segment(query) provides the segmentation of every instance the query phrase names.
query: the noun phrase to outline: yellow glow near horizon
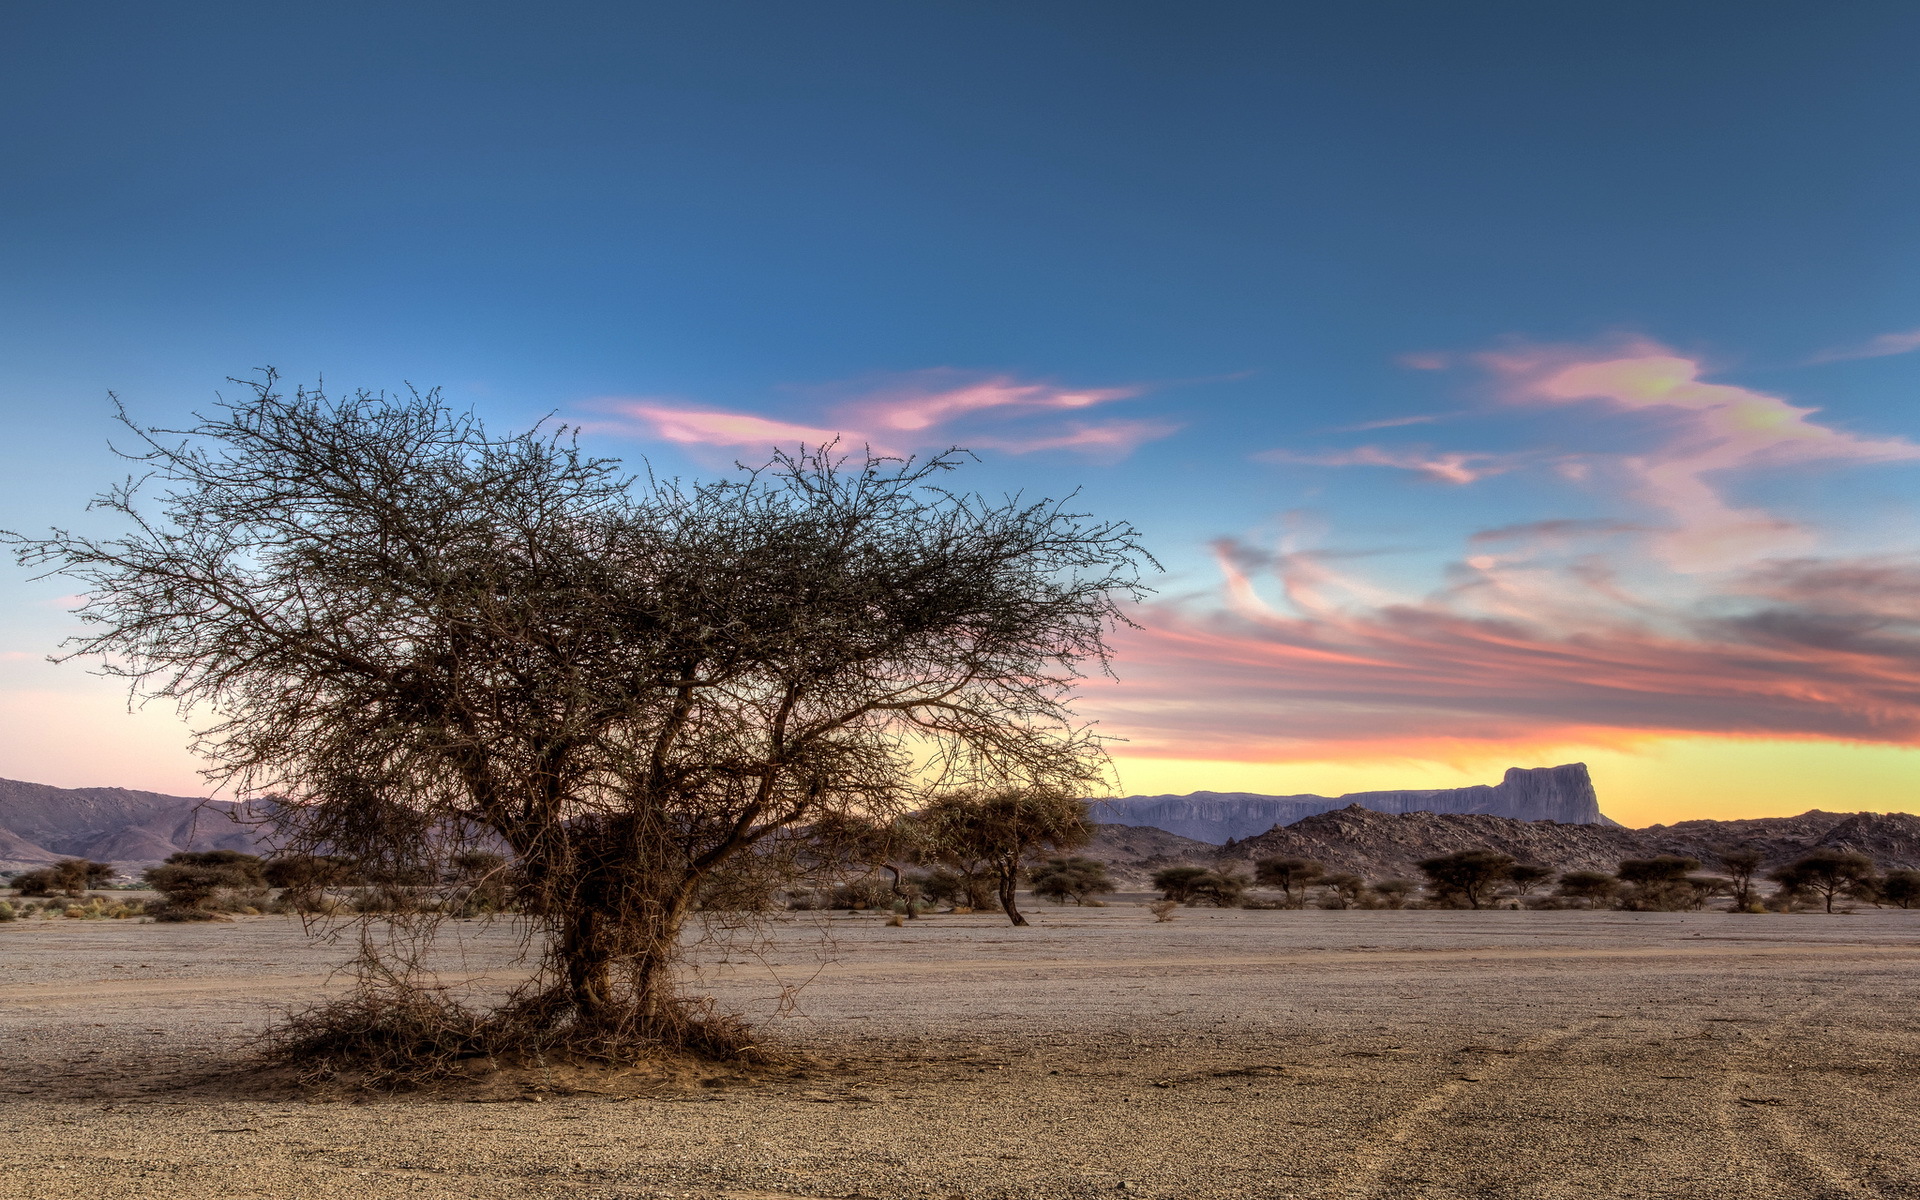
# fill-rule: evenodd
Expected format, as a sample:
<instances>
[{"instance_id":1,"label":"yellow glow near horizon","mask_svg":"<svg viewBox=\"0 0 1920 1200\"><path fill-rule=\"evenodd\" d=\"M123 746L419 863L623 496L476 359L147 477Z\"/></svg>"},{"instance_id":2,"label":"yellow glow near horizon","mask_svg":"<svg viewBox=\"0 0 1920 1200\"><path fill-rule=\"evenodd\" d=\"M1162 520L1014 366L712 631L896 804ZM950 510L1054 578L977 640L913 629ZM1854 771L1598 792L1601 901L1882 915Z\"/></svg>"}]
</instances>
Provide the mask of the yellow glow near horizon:
<instances>
[{"instance_id":1,"label":"yellow glow near horizon","mask_svg":"<svg viewBox=\"0 0 1920 1200\"><path fill-rule=\"evenodd\" d=\"M1603 814L1634 828L1700 818L1725 819L1793 815L1810 810L1920 812L1920 749L1820 742L1699 739L1652 744L1634 752L1574 746L1545 754L1533 750L1520 757L1492 752L1483 760L1458 764L1412 761L1254 763L1115 757L1125 794L1181 794L1201 790L1338 796L1353 791L1455 787L1498 783L1506 766L1548 766L1584 760L1592 771Z\"/></svg>"}]
</instances>

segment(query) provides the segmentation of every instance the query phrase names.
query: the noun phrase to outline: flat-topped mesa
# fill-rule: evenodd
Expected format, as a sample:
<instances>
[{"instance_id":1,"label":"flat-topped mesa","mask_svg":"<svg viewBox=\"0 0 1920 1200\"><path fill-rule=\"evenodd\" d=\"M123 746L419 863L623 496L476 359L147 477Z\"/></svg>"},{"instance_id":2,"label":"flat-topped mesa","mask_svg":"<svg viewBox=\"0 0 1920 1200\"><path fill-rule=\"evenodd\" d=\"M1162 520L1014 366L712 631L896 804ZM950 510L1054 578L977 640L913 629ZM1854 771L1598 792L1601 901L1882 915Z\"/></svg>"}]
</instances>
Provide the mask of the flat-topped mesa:
<instances>
[{"instance_id":1,"label":"flat-topped mesa","mask_svg":"<svg viewBox=\"0 0 1920 1200\"><path fill-rule=\"evenodd\" d=\"M1330 798L1316 795L1269 796L1251 793L1196 792L1187 795L1138 796L1093 802L1094 820L1104 823L1152 827L1213 844L1250 837L1324 812L1357 805L1373 811L1395 814L1422 812L1495 815L1522 820L1550 820L1566 824L1615 824L1600 813L1595 789L1584 762L1551 767L1508 769L1501 783L1460 788L1358 792Z\"/></svg>"}]
</instances>

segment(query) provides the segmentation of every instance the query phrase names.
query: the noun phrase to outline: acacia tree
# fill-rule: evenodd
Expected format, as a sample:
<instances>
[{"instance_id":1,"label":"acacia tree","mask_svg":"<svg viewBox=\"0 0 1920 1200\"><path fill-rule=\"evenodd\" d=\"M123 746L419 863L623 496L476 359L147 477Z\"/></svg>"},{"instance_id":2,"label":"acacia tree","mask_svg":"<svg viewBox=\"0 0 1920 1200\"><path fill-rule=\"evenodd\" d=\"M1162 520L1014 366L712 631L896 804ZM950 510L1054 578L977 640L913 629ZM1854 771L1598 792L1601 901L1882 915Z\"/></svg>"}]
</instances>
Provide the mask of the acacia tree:
<instances>
[{"instance_id":1,"label":"acacia tree","mask_svg":"<svg viewBox=\"0 0 1920 1200\"><path fill-rule=\"evenodd\" d=\"M1762 853L1750 847L1721 849L1716 856L1728 877L1733 901L1733 912L1747 912L1756 909L1753 883L1754 877L1765 860Z\"/></svg>"},{"instance_id":2,"label":"acacia tree","mask_svg":"<svg viewBox=\"0 0 1920 1200\"><path fill-rule=\"evenodd\" d=\"M1516 860L1509 855L1489 850L1465 850L1420 861L1416 865L1429 879L1429 885L1439 897L1446 899L1464 898L1473 909L1480 909L1483 901L1490 899L1494 888L1507 877Z\"/></svg>"},{"instance_id":3,"label":"acacia tree","mask_svg":"<svg viewBox=\"0 0 1920 1200\"><path fill-rule=\"evenodd\" d=\"M1307 890L1325 875L1325 865L1319 862L1301 858L1273 857L1259 860L1256 864L1256 881L1263 885L1279 888L1283 893L1287 907L1299 908L1304 906Z\"/></svg>"},{"instance_id":4,"label":"acacia tree","mask_svg":"<svg viewBox=\"0 0 1920 1200\"><path fill-rule=\"evenodd\" d=\"M983 862L993 877L1002 909L1014 927L1030 924L1017 907L1016 892L1021 872L1030 857L1040 852L1069 850L1086 844L1093 834L1088 805L1062 784L955 790L937 794L917 818L933 855L954 862Z\"/></svg>"},{"instance_id":5,"label":"acacia tree","mask_svg":"<svg viewBox=\"0 0 1920 1200\"><path fill-rule=\"evenodd\" d=\"M941 487L961 453L912 462L805 450L709 483L632 479L551 429L497 437L432 394L283 394L271 373L185 430L134 429L139 475L97 502L132 522L123 537L10 535L22 561L78 580L90 629L71 653L98 655L138 693L217 715L194 742L216 784L275 798L284 850L342 855L371 875L440 868L454 849L505 848L515 859L516 902L544 932L544 964L510 1014L553 1046L576 1034L599 1046L625 1038L701 1044L672 978L681 928L704 878L765 839L835 813L892 814L929 783L1087 780L1103 768L1100 742L1069 713L1070 690L1087 666L1105 669L1105 635L1139 591L1140 549L1130 526L1093 522L1053 501L988 500Z\"/></svg>"},{"instance_id":6,"label":"acacia tree","mask_svg":"<svg viewBox=\"0 0 1920 1200\"><path fill-rule=\"evenodd\" d=\"M1874 864L1867 856L1854 852L1821 848L1786 866L1771 872L1769 876L1789 895L1810 892L1823 899L1825 911L1831 913L1837 895L1863 890L1874 878Z\"/></svg>"}]
</instances>

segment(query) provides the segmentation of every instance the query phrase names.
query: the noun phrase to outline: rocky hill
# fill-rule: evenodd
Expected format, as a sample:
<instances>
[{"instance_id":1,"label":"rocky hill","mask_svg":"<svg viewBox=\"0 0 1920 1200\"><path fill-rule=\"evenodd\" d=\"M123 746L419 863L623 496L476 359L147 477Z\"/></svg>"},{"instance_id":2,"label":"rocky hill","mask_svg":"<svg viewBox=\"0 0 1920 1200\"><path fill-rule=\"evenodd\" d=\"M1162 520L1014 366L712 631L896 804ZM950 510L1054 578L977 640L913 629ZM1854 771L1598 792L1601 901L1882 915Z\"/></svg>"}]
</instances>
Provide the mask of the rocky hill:
<instances>
[{"instance_id":1,"label":"rocky hill","mask_svg":"<svg viewBox=\"0 0 1920 1200\"><path fill-rule=\"evenodd\" d=\"M1418 812L1495 815L1524 821L1549 820L1567 824L1612 826L1599 811L1596 791L1584 762L1544 768L1509 768L1500 784L1461 788L1364 792L1329 798L1315 795L1270 796L1251 793L1196 792L1186 795L1137 796L1094 802L1095 819L1104 823L1155 827L1187 838L1218 844L1259 835L1278 826L1293 824L1311 816L1356 805L1375 812L1396 814Z\"/></svg>"},{"instance_id":2,"label":"rocky hill","mask_svg":"<svg viewBox=\"0 0 1920 1200\"><path fill-rule=\"evenodd\" d=\"M72 856L136 867L156 863L182 850L233 849L252 852L259 842L255 829L236 820L245 810L233 803L116 788L67 789L12 780L0 780L0 869L11 870L37 866Z\"/></svg>"},{"instance_id":3,"label":"rocky hill","mask_svg":"<svg viewBox=\"0 0 1920 1200\"><path fill-rule=\"evenodd\" d=\"M1103 861L1120 890L1143 890L1149 887L1152 874L1165 867L1191 865L1213 867L1219 847L1152 827L1103 824L1095 826L1095 834L1089 845L1071 853Z\"/></svg>"},{"instance_id":4,"label":"rocky hill","mask_svg":"<svg viewBox=\"0 0 1920 1200\"><path fill-rule=\"evenodd\" d=\"M1201 853L1172 843L1157 854L1168 860L1149 867L1146 854L1127 862L1133 877L1176 862L1249 872L1259 858L1294 857L1318 860L1330 869L1374 878L1419 878L1418 861L1458 850L1491 849L1559 871L1580 869L1613 870L1622 859L1673 853L1699 859L1711 869L1721 848L1750 847L1761 852L1770 868L1817 849L1830 848L1866 853L1884 868L1920 868L1920 815L1810 812L1796 817L1725 821L1700 820L1636 830L1616 826L1520 820L1492 815L1421 812L1386 814L1355 806L1320 814L1223 847L1204 846ZM1121 837L1103 827L1093 856L1101 856Z\"/></svg>"}]
</instances>

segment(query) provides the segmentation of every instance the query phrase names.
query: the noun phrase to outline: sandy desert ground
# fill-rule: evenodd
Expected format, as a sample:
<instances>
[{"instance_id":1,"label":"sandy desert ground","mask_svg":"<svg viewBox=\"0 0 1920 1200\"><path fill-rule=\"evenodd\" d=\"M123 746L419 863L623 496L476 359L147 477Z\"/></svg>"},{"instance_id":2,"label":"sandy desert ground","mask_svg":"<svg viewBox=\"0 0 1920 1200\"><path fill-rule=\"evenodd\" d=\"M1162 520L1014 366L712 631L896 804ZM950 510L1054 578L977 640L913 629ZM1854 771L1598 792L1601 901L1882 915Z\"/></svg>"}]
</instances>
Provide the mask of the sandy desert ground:
<instances>
[{"instance_id":1,"label":"sandy desert ground","mask_svg":"<svg viewBox=\"0 0 1920 1200\"><path fill-rule=\"evenodd\" d=\"M762 953L720 943L702 948L703 972L730 1004L761 1013L770 1036L823 1062L803 1079L605 1080L582 1092L561 1075L436 1099L310 1102L207 1074L242 1060L271 1007L317 996L348 948L313 944L282 917L206 926L64 921L0 927L0 1198L373 1198L964 1197L1739 1197L1745 1200L1920 1196L1920 910L1788 915L1185 910L1167 925L1130 906L1039 911L1026 931L979 916L940 916L895 929L876 916L783 919ZM486 979L512 955L511 930L464 924L446 969ZM798 1013L770 1014L780 983L804 981Z\"/></svg>"}]
</instances>

